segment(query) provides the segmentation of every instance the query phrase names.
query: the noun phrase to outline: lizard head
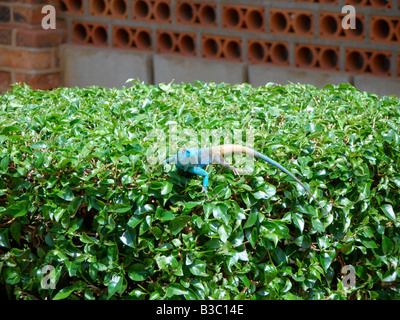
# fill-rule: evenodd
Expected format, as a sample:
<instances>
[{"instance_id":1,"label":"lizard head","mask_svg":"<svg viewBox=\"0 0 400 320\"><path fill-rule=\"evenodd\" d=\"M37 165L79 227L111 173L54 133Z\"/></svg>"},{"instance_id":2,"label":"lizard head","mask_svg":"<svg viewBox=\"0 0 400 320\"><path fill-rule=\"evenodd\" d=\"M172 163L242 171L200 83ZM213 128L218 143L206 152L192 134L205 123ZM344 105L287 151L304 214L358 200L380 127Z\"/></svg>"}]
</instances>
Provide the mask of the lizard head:
<instances>
[{"instance_id":1,"label":"lizard head","mask_svg":"<svg viewBox=\"0 0 400 320\"><path fill-rule=\"evenodd\" d=\"M177 163L186 170L190 167L192 167L196 166L198 162L196 149L189 149L185 147L178 151L177 156Z\"/></svg>"}]
</instances>

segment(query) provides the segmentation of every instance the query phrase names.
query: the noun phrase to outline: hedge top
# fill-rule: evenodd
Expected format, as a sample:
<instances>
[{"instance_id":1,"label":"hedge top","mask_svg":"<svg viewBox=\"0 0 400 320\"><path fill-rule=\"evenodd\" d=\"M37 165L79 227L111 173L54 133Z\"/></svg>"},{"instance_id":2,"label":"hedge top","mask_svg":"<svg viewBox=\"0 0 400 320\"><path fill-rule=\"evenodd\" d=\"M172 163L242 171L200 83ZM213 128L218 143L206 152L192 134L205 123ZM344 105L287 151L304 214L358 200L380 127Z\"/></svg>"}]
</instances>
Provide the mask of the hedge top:
<instances>
[{"instance_id":1,"label":"hedge top","mask_svg":"<svg viewBox=\"0 0 400 320\"><path fill-rule=\"evenodd\" d=\"M147 85L135 81L131 87L122 89L88 88L61 88L50 91L35 91L26 86L16 86L0 98L0 284L4 284L9 296L20 299L359 299L399 299L400 193L400 101L394 97L381 97L358 90L349 85L327 86L322 89L301 85L252 87L248 85L233 85L208 83ZM162 160L182 146L196 147L233 142L248 145L278 161L302 180L327 209L328 214L318 211L305 192L277 169L262 162L248 163L245 158L231 159L235 163L253 166L253 174L239 177L226 170L206 169L211 172L209 199L201 192L201 180L188 174L178 175L175 166L162 164ZM350 266L354 282L350 287L341 279L344 266ZM53 270L50 279L46 270Z\"/></svg>"}]
</instances>

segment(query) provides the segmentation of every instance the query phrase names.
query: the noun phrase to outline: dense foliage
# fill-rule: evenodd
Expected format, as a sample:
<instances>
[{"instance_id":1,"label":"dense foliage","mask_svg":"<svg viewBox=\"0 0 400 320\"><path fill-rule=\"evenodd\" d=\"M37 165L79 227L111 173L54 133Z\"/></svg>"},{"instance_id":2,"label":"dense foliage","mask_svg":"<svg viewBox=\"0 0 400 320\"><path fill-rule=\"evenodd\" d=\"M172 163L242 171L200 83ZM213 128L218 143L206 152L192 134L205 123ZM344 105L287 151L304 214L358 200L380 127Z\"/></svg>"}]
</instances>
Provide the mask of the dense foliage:
<instances>
[{"instance_id":1,"label":"dense foliage","mask_svg":"<svg viewBox=\"0 0 400 320\"><path fill-rule=\"evenodd\" d=\"M327 86L322 89L301 85L254 87L211 83L146 85L134 82L132 86L123 90L98 88L61 88L51 91L35 91L26 86L17 86L0 98L0 287L8 298L27 299L353 299L398 299L400 295L400 200L400 101L394 97L378 97L347 85ZM325 214L298 185L277 169L262 161L254 161L254 170L250 175L236 176L230 171L209 165L210 179L209 199L201 189L201 178L177 171L175 166L161 163L173 145L178 147L203 142L201 135L215 129L232 137L237 130L246 144L243 133L251 132L254 148L276 160L302 179L329 213ZM351 266L355 272L355 283L342 281L345 266Z\"/></svg>"}]
</instances>

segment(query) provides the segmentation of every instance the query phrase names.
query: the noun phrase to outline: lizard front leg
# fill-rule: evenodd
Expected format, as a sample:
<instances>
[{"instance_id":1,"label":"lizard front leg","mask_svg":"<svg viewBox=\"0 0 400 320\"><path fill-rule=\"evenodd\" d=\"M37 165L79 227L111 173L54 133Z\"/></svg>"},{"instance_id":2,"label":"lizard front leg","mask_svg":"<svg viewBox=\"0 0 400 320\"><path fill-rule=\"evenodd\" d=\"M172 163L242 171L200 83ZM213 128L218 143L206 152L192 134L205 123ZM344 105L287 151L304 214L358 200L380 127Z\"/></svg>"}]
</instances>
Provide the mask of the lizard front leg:
<instances>
[{"instance_id":1,"label":"lizard front leg","mask_svg":"<svg viewBox=\"0 0 400 320\"><path fill-rule=\"evenodd\" d=\"M203 184L202 182L203 189L208 199L207 189L209 180L209 173L203 169L199 167L191 167L187 169L187 172L193 173L197 175L203 176Z\"/></svg>"}]
</instances>

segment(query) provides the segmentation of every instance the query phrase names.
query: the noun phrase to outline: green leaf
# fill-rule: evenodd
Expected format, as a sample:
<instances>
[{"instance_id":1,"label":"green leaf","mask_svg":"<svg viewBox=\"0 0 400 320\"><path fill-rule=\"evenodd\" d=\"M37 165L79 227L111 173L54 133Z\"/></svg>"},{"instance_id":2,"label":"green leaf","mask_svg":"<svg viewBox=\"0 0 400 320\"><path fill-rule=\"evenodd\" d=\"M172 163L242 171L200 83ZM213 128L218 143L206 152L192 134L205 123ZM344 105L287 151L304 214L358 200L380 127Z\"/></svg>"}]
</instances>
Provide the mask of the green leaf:
<instances>
[{"instance_id":1,"label":"green leaf","mask_svg":"<svg viewBox=\"0 0 400 320\"><path fill-rule=\"evenodd\" d=\"M320 261L323 268L325 272L325 274L333 261L336 255L336 252L334 251L329 251L322 253L320 256Z\"/></svg>"},{"instance_id":2,"label":"green leaf","mask_svg":"<svg viewBox=\"0 0 400 320\"><path fill-rule=\"evenodd\" d=\"M132 176L127 174L128 175L124 175L121 179L122 186L123 185L130 184L134 182L134 180Z\"/></svg>"},{"instance_id":3,"label":"green leaf","mask_svg":"<svg viewBox=\"0 0 400 320\"><path fill-rule=\"evenodd\" d=\"M382 249L384 254L386 255L390 253L391 253L394 248L394 245L390 238L387 237L383 235L382 238Z\"/></svg>"},{"instance_id":4,"label":"green leaf","mask_svg":"<svg viewBox=\"0 0 400 320\"><path fill-rule=\"evenodd\" d=\"M276 193L276 187L273 185L269 184L265 184L264 187L264 191L262 197L262 199L268 199L275 195ZM257 198L254 194L253 195Z\"/></svg>"},{"instance_id":5,"label":"green leaf","mask_svg":"<svg viewBox=\"0 0 400 320\"><path fill-rule=\"evenodd\" d=\"M173 184L167 181L166 180L163 184L163 186L161 190L161 194L164 195L171 193L171 192L173 188Z\"/></svg>"},{"instance_id":6,"label":"green leaf","mask_svg":"<svg viewBox=\"0 0 400 320\"><path fill-rule=\"evenodd\" d=\"M169 298L173 297L174 296L179 296L189 294L189 291L182 286L181 284L175 283L171 283L168 287L166 292L166 296Z\"/></svg>"},{"instance_id":7,"label":"green leaf","mask_svg":"<svg viewBox=\"0 0 400 320\"><path fill-rule=\"evenodd\" d=\"M287 256L283 250L279 247L276 247L272 252L272 256L277 263L278 263L278 265L282 264L286 264L287 262Z\"/></svg>"},{"instance_id":8,"label":"green leaf","mask_svg":"<svg viewBox=\"0 0 400 320\"><path fill-rule=\"evenodd\" d=\"M142 216L138 216L135 215L131 216L131 217L127 223L128 226L132 228L134 228L141 223L144 219L144 217Z\"/></svg>"},{"instance_id":9,"label":"green leaf","mask_svg":"<svg viewBox=\"0 0 400 320\"><path fill-rule=\"evenodd\" d=\"M57 193L58 196L64 200L68 201L72 201L75 197L72 191L69 187L65 187Z\"/></svg>"},{"instance_id":10,"label":"green leaf","mask_svg":"<svg viewBox=\"0 0 400 320\"><path fill-rule=\"evenodd\" d=\"M311 247L311 239L309 235L305 234L296 238L294 241L295 244L302 248L306 248L307 249Z\"/></svg>"},{"instance_id":11,"label":"green leaf","mask_svg":"<svg viewBox=\"0 0 400 320\"><path fill-rule=\"evenodd\" d=\"M76 290L77 289L73 286L69 286L69 287L62 288L62 289L58 291L58 292L54 297L53 299L56 300L61 300L67 298L70 294Z\"/></svg>"},{"instance_id":12,"label":"green leaf","mask_svg":"<svg viewBox=\"0 0 400 320\"><path fill-rule=\"evenodd\" d=\"M250 232L249 234L248 230L250 229L246 229L246 236L249 241L249 242L253 248L255 247L257 242L258 236L258 229L255 227L253 227Z\"/></svg>"},{"instance_id":13,"label":"green leaf","mask_svg":"<svg viewBox=\"0 0 400 320\"><path fill-rule=\"evenodd\" d=\"M396 222L396 216L391 205L389 204L385 204L381 206L381 209L384 213L386 217L390 220L394 222Z\"/></svg>"},{"instance_id":14,"label":"green leaf","mask_svg":"<svg viewBox=\"0 0 400 320\"><path fill-rule=\"evenodd\" d=\"M313 218L312 221L312 225L315 230L321 233L325 232L325 227L324 227L322 222L318 219L317 218Z\"/></svg>"},{"instance_id":15,"label":"green leaf","mask_svg":"<svg viewBox=\"0 0 400 320\"><path fill-rule=\"evenodd\" d=\"M83 231L80 237L80 241L87 244L92 244L96 242L97 241L96 238L92 237L90 237L84 232Z\"/></svg>"},{"instance_id":16,"label":"green leaf","mask_svg":"<svg viewBox=\"0 0 400 320\"><path fill-rule=\"evenodd\" d=\"M13 222L10 227L10 233L13 239L19 244L20 244L21 232L21 223L17 220Z\"/></svg>"},{"instance_id":17,"label":"green leaf","mask_svg":"<svg viewBox=\"0 0 400 320\"><path fill-rule=\"evenodd\" d=\"M258 200L263 199L268 199L269 197L267 193L263 191L260 190L253 193L254 198Z\"/></svg>"},{"instance_id":18,"label":"green leaf","mask_svg":"<svg viewBox=\"0 0 400 320\"><path fill-rule=\"evenodd\" d=\"M139 230L139 236L141 236L149 230L151 226L152 221L152 217L149 215L147 215L144 220L140 225Z\"/></svg>"},{"instance_id":19,"label":"green leaf","mask_svg":"<svg viewBox=\"0 0 400 320\"><path fill-rule=\"evenodd\" d=\"M73 216L75 215L82 202L83 198L79 197L75 197L70 203L67 208L68 212Z\"/></svg>"},{"instance_id":20,"label":"green leaf","mask_svg":"<svg viewBox=\"0 0 400 320\"><path fill-rule=\"evenodd\" d=\"M252 210L244 226L243 225L244 230L246 228L252 227L256 222L258 217L258 211L256 210Z\"/></svg>"},{"instance_id":21,"label":"green leaf","mask_svg":"<svg viewBox=\"0 0 400 320\"><path fill-rule=\"evenodd\" d=\"M147 279L149 275L149 273L145 264L139 263L135 263L134 265L133 263L128 272L128 277L134 281L143 281Z\"/></svg>"},{"instance_id":22,"label":"green leaf","mask_svg":"<svg viewBox=\"0 0 400 320\"><path fill-rule=\"evenodd\" d=\"M151 229L150 227L150 232L153 234L156 239L160 239L163 233L163 232L160 228L156 227L152 227Z\"/></svg>"},{"instance_id":23,"label":"green leaf","mask_svg":"<svg viewBox=\"0 0 400 320\"><path fill-rule=\"evenodd\" d=\"M79 292L86 288L87 286L87 284L83 281L77 281L71 286L65 287L58 291L58 292L54 297L53 299L56 300L60 300L65 299L69 296L75 291Z\"/></svg>"},{"instance_id":24,"label":"green leaf","mask_svg":"<svg viewBox=\"0 0 400 320\"><path fill-rule=\"evenodd\" d=\"M224 221L225 224L228 224L230 219L230 215L227 212L229 208L230 207L226 204L221 202L214 205L212 212L214 217L215 218Z\"/></svg>"},{"instance_id":25,"label":"green leaf","mask_svg":"<svg viewBox=\"0 0 400 320\"><path fill-rule=\"evenodd\" d=\"M131 210L133 206L128 203L116 203L118 204L113 204L113 205L110 209L111 212L122 213L123 213L127 212Z\"/></svg>"},{"instance_id":26,"label":"green leaf","mask_svg":"<svg viewBox=\"0 0 400 320\"><path fill-rule=\"evenodd\" d=\"M132 248L135 248L137 243L137 238L136 231L131 229L128 229L121 235L120 239L124 244Z\"/></svg>"},{"instance_id":27,"label":"green leaf","mask_svg":"<svg viewBox=\"0 0 400 320\"><path fill-rule=\"evenodd\" d=\"M10 245L8 233L8 229L0 229L0 247L4 247L9 249L11 248Z\"/></svg>"},{"instance_id":28,"label":"green leaf","mask_svg":"<svg viewBox=\"0 0 400 320\"><path fill-rule=\"evenodd\" d=\"M7 209L7 211L11 217L15 218L20 217L26 215L28 211L28 207L29 203L27 200L22 200L14 203L10 206Z\"/></svg>"},{"instance_id":29,"label":"green leaf","mask_svg":"<svg viewBox=\"0 0 400 320\"><path fill-rule=\"evenodd\" d=\"M116 293L122 294L125 289L124 286L124 280L125 280L123 276L118 274L114 274L113 276L112 274L111 280L108 286L108 299L109 299Z\"/></svg>"},{"instance_id":30,"label":"green leaf","mask_svg":"<svg viewBox=\"0 0 400 320\"><path fill-rule=\"evenodd\" d=\"M365 247L370 249L374 249L378 248L378 246L374 240L364 237L360 236L359 239L359 240Z\"/></svg>"},{"instance_id":31,"label":"green leaf","mask_svg":"<svg viewBox=\"0 0 400 320\"><path fill-rule=\"evenodd\" d=\"M0 164L1 168L5 171L7 170L10 159L8 156L6 156L1 160Z\"/></svg>"},{"instance_id":32,"label":"green leaf","mask_svg":"<svg viewBox=\"0 0 400 320\"><path fill-rule=\"evenodd\" d=\"M186 225L191 219L189 216L180 216L175 218L169 222L169 228L171 231L173 235L175 235L179 233Z\"/></svg>"},{"instance_id":33,"label":"green leaf","mask_svg":"<svg viewBox=\"0 0 400 320\"><path fill-rule=\"evenodd\" d=\"M302 216L302 214L297 213L293 213L292 216L292 220L295 225L300 231L302 233L304 229L304 220Z\"/></svg>"},{"instance_id":34,"label":"green leaf","mask_svg":"<svg viewBox=\"0 0 400 320\"><path fill-rule=\"evenodd\" d=\"M227 233L225 225L221 225L218 229L218 233L221 241L224 243L227 241L228 237L228 233Z\"/></svg>"},{"instance_id":35,"label":"green leaf","mask_svg":"<svg viewBox=\"0 0 400 320\"><path fill-rule=\"evenodd\" d=\"M48 146L46 142L37 142L31 145L30 146L31 149L43 149L48 148Z\"/></svg>"},{"instance_id":36,"label":"green leaf","mask_svg":"<svg viewBox=\"0 0 400 320\"><path fill-rule=\"evenodd\" d=\"M207 276L209 275L205 272L206 270L206 263L203 261L199 260L195 260L190 266L188 266L191 273L196 276Z\"/></svg>"},{"instance_id":37,"label":"green leaf","mask_svg":"<svg viewBox=\"0 0 400 320\"><path fill-rule=\"evenodd\" d=\"M215 187L212 192L212 196L215 198L219 197L223 197L224 199L228 199L231 195L231 191L229 187L226 185L225 185L222 184Z\"/></svg>"}]
</instances>

